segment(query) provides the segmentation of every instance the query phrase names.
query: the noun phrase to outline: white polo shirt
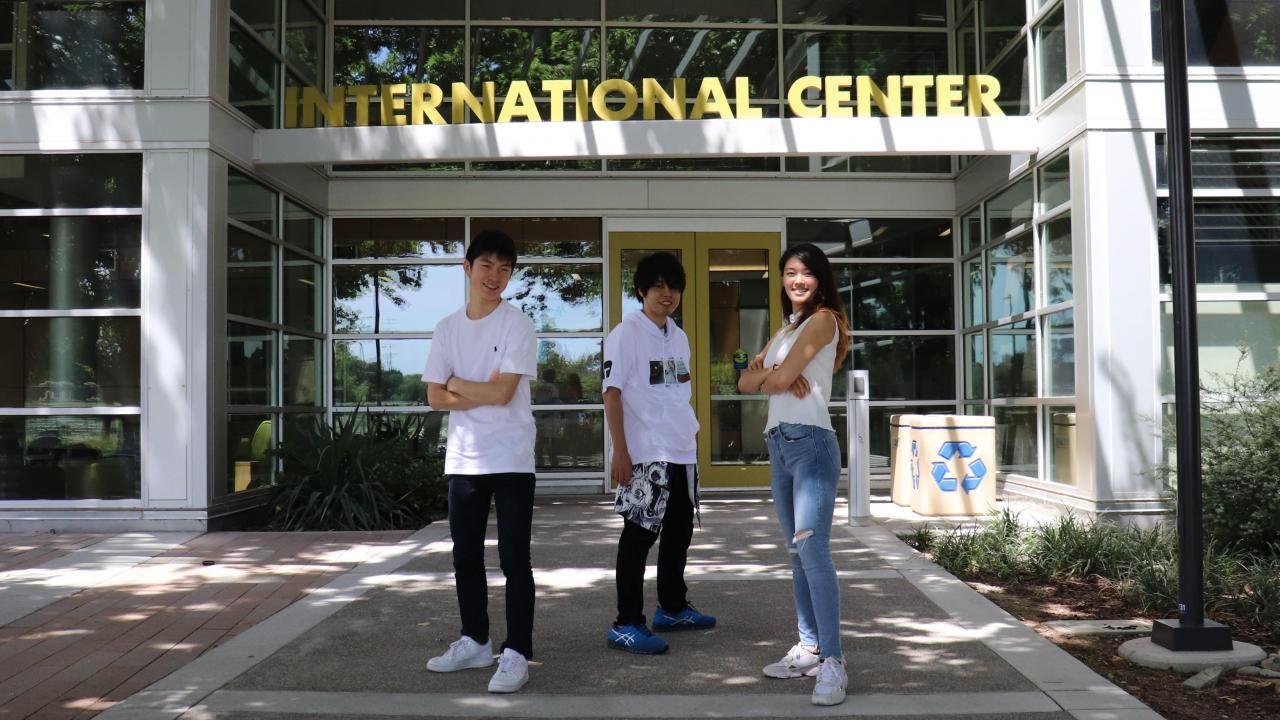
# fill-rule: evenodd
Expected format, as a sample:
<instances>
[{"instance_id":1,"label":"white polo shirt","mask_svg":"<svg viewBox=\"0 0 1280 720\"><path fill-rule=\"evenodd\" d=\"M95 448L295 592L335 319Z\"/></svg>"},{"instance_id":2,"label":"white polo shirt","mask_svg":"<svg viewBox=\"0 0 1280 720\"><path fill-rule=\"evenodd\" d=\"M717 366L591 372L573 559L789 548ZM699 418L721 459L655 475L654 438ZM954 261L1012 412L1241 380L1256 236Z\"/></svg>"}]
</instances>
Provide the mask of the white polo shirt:
<instances>
[{"instance_id":1,"label":"white polo shirt","mask_svg":"<svg viewBox=\"0 0 1280 720\"><path fill-rule=\"evenodd\" d=\"M484 318L473 320L467 317L465 307L441 320L434 331L423 381L444 385L453 375L468 381L487 382L494 372L522 374L512 401L504 406L481 406L468 410L450 411L444 474L474 475L504 473L533 473L535 429L530 397L530 378L536 375L537 343L532 322L525 314L504 301Z\"/></svg>"},{"instance_id":2,"label":"white polo shirt","mask_svg":"<svg viewBox=\"0 0 1280 720\"><path fill-rule=\"evenodd\" d=\"M691 356L687 335L673 320L667 319L665 329L659 328L640 311L634 311L609 333L604 345L604 389L615 387L621 391L625 435L631 460L635 464L660 461L690 464L697 463L696 433L700 427L692 407Z\"/></svg>"}]
</instances>

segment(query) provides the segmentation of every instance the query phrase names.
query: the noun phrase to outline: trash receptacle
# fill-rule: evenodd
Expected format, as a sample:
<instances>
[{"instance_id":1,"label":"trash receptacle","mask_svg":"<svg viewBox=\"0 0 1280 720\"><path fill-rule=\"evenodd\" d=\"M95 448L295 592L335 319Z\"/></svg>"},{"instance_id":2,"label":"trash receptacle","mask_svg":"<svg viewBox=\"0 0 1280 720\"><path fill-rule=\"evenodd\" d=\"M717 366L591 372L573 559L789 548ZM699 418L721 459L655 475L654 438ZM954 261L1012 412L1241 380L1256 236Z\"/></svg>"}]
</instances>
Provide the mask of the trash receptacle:
<instances>
[{"instance_id":1,"label":"trash receptacle","mask_svg":"<svg viewBox=\"0 0 1280 720\"><path fill-rule=\"evenodd\" d=\"M890 415L890 461L891 499L894 504L906 507L910 507L913 488L913 472L911 449L911 431L912 423L925 416L903 414L905 415Z\"/></svg>"},{"instance_id":2,"label":"trash receptacle","mask_svg":"<svg viewBox=\"0 0 1280 720\"><path fill-rule=\"evenodd\" d=\"M1076 412L1058 412L1051 415L1052 432L1052 456L1051 469L1052 475L1051 480L1055 482L1075 485L1074 460L1076 453Z\"/></svg>"},{"instance_id":3,"label":"trash receptacle","mask_svg":"<svg viewBox=\"0 0 1280 720\"><path fill-rule=\"evenodd\" d=\"M918 456L918 486L911 497L911 509L919 515L979 515L991 512L996 504L995 420L992 416L927 415L918 417L912 424L911 441Z\"/></svg>"}]
</instances>

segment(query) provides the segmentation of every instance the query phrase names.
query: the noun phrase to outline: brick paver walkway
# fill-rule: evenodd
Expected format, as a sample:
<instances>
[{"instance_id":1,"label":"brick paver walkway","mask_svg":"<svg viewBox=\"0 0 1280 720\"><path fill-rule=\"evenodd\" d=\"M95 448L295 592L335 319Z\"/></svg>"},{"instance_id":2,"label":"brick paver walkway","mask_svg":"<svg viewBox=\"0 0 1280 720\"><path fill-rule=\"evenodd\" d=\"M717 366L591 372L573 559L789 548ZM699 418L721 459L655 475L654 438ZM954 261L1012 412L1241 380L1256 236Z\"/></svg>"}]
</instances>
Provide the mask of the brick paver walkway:
<instances>
[{"instance_id":1,"label":"brick paver walkway","mask_svg":"<svg viewBox=\"0 0 1280 720\"><path fill-rule=\"evenodd\" d=\"M89 718L179 668L210 649L281 610L304 595L369 558L380 547L395 544L409 535L403 531L378 533L222 533L202 535L127 572L0 627L0 716L3 720ZM109 537L86 535L23 535L0 535L0 572L30 568Z\"/></svg>"}]
</instances>

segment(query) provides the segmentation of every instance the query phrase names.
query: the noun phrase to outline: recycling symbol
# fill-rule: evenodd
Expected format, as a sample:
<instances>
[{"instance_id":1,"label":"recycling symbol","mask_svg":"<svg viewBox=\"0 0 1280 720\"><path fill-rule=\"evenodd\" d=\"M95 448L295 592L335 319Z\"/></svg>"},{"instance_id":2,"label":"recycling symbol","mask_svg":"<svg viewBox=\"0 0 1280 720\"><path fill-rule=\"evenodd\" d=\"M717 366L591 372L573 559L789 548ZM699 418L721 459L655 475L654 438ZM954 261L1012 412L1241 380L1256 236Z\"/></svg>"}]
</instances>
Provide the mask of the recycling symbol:
<instances>
[{"instance_id":1,"label":"recycling symbol","mask_svg":"<svg viewBox=\"0 0 1280 720\"><path fill-rule=\"evenodd\" d=\"M911 458L910 465L912 485L913 491L919 489L920 483L919 445L917 441L912 440L911 447Z\"/></svg>"},{"instance_id":2,"label":"recycling symbol","mask_svg":"<svg viewBox=\"0 0 1280 720\"><path fill-rule=\"evenodd\" d=\"M932 462L932 476L942 492L956 492L961 486L967 494L977 489L988 472L980 457L971 461L967 460L976 454L977 450L975 446L968 442L946 441L939 449L938 454L945 462L936 461ZM954 469L958 469L955 475L959 476L963 473L959 479L948 474Z\"/></svg>"}]
</instances>

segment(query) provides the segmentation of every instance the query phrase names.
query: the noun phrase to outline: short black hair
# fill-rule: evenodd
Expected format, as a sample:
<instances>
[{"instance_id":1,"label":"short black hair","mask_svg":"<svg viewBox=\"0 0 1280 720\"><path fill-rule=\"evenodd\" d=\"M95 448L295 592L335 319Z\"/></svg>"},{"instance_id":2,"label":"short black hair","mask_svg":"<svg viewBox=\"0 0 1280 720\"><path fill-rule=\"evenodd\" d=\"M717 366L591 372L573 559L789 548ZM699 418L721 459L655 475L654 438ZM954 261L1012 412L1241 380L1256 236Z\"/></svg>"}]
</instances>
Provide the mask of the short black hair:
<instances>
[{"instance_id":1,"label":"short black hair","mask_svg":"<svg viewBox=\"0 0 1280 720\"><path fill-rule=\"evenodd\" d=\"M499 262L506 261L514 268L517 264L518 257L514 242L508 234L500 230L489 229L481 232L474 238L468 247L465 258L468 263L473 263L483 255L494 255Z\"/></svg>"},{"instance_id":2,"label":"short black hair","mask_svg":"<svg viewBox=\"0 0 1280 720\"><path fill-rule=\"evenodd\" d=\"M661 281L670 287L683 292L686 286L686 276L685 271L679 259L674 255L668 252L656 252L643 258L638 264L633 279L635 297L642 302L648 290Z\"/></svg>"}]
</instances>

